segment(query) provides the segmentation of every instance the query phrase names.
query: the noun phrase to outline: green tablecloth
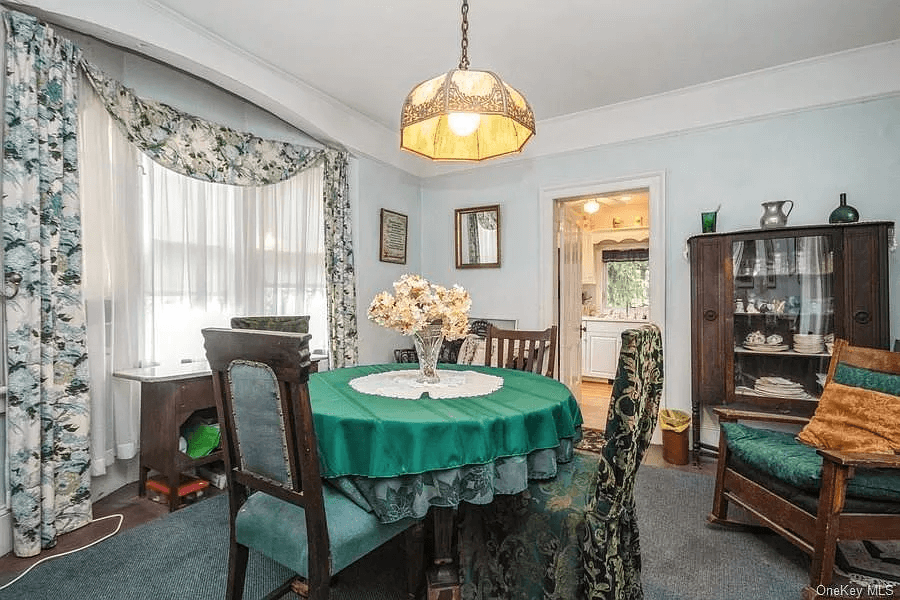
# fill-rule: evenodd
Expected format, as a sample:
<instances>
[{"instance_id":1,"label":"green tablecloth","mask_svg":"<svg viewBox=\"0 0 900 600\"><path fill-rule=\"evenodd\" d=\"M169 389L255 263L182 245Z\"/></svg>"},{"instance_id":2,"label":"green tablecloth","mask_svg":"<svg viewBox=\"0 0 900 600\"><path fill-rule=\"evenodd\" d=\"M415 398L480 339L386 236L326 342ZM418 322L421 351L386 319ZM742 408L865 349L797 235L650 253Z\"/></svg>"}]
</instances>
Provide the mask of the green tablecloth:
<instances>
[{"instance_id":1,"label":"green tablecloth","mask_svg":"<svg viewBox=\"0 0 900 600\"><path fill-rule=\"evenodd\" d=\"M359 393L349 386L349 380L372 373L411 368L409 364L387 364L354 367L312 374L309 384L324 477L355 475L370 477L390 477L474 464L484 464L501 457L525 455L535 450L557 448L561 438L573 438L583 419L576 401L566 386L555 380L526 372L466 365L440 365L441 369L472 370L502 377L504 381L500 390L484 396L443 399L421 398L417 400L400 399Z\"/></svg>"},{"instance_id":2,"label":"green tablecloth","mask_svg":"<svg viewBox=\"0 0 900 600\"><path fill-rule=\"evenodd\" d=\"M405 517L423 517L431 505L456 506L461 501L483 504L492 501L494 493L511 494L525 490L528 479L548 479L556 475L556 463L571 460L574 443L580 438L582 418L577 402L563 383L539 375L511 370L465 365L439 365L440 369L477 371L503 377L502 388L484 396L443 399L399 399L360 393L350 388L349 380L374 373L411 368L409 364L387 364L346 368L311 375L309 385L318 441L323 477L387 523Z\"/></svg>"}]
</instances>

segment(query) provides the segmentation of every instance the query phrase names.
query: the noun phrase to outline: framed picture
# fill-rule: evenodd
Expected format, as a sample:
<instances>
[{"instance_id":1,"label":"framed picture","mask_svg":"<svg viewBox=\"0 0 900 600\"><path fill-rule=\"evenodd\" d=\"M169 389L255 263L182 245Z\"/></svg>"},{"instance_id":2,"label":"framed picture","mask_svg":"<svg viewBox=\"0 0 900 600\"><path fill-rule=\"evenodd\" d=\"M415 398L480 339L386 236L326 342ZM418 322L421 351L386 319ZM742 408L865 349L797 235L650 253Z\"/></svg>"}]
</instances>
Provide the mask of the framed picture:
<instances>
[{"instance_id":1,"label":"framed picture","mask_svg":"<svg viewBox=\"0 0 900 600\"><path fill-rule=\"evenodd\" d=\"M407 264L407 236L408 216L382 208L380 216L380 261L401 264Z\"/></svg>"}]
</instances>

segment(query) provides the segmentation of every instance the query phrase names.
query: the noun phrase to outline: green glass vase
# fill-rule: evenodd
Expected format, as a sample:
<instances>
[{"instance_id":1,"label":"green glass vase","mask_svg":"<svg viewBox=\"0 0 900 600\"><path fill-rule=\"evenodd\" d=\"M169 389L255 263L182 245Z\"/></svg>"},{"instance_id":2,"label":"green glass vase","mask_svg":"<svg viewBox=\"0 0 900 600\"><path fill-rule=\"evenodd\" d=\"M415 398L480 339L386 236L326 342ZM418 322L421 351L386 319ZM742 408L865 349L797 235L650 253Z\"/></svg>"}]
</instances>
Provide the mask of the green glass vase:
<instances>
[{"instance_id":1,"label":"green glass vase","mask_svg":"<svg viewBox=\"0 0 900 600\"><path fill-rule=\"evenodd\" d=\"M840 193L840 205L831 212L829 219L829 223L835 224L842 223L851 223L859 221L859 212L854 208L846 203L846 193Z\"/></svg>"}]
</instances>

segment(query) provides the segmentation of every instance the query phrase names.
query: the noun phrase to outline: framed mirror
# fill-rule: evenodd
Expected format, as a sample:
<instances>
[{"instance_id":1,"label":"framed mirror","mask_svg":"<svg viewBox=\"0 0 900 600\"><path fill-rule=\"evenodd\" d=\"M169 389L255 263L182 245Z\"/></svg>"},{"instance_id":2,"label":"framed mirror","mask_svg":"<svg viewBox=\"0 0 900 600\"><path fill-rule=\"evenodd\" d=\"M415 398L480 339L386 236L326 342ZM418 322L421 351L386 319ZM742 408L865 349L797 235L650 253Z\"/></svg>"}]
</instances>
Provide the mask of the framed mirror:
<instances>
[{"instance_id":1,"label":"framed mirror","mask_svg":"<svg viewBox=\"0 0 900 600\"><path fill-rule=\"evenodd\" d=\"M500 268L500 205L494 205L469 208L456 209L455 214L456 268Z\"/></svg>"}]
</instances>

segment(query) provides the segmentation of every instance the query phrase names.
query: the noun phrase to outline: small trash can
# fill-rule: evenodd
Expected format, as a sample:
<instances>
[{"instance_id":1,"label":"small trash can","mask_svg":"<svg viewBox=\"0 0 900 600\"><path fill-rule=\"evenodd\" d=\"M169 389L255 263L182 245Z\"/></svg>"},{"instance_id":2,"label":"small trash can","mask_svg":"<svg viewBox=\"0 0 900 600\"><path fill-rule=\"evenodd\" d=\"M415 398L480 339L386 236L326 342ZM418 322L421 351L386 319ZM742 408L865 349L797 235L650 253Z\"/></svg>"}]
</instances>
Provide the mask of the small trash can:
<instances>
[{"instance_id":1,"label":"small trash can","mask_svg":"<svg viewBox=\"0 0 900 600\"><path fill-rule=\"evenodd\" d=\"M677 465L684 465L689 463L689 430L691 422L691 418L689 414L683 411L671 409L662 409L659 414L660 427L662 431L663 451L663 457L666 462Z\"/></svg>"}]
</instances>

